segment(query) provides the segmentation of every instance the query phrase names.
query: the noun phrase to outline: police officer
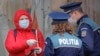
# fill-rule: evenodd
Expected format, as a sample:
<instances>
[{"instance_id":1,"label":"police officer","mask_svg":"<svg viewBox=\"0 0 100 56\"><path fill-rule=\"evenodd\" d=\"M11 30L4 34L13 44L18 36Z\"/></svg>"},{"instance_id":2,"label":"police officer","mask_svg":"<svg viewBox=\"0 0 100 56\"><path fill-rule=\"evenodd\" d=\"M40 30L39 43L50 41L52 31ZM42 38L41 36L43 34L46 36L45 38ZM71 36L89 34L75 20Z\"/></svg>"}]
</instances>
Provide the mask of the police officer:
<instances>
[{"instance_id":1,"label":"police officer","mask_svg":"<svg viewBox=\"0 0 100 56\"><path fill-rule=\"evenodd\" d=\"M84 53L82 46L82 41L80 39L73 35L73 31L72 28L67 21L70 16L67 14L63 12L52 12L48 15L52 18L53 21L52 24L52 35L48 36L46 40L46 46L44 52L44 56L84 56L84 54L83 51Z\"/></svg>"},{"instance_id":2,"label":"police officer","mask_svg":"<svg viewBox=\"0 0 100 56\"><path fill-rule=\"evenodd\" d=\"M73 25L77 24L78 25L77 34L77 35L81 40L82 38L84 50L85 52L85 56L98 56L98 55L94 55L92 54L96 51L93 51L97 49L96 46L99 47L100 47L100 43L99 45L95 42L98 40L95 40L96 38L94 34L94 32L98 27L96 23L87 15L83 13L81 6L82 3L80 2L70 2L70 3L60 6L61 10L62 9L71 16L69 20L68 21ZM99 52L99 56L100 56L100 52ZM100 49L97 51L98 52ZM100 41L100 38L99 39Z\"/></svg>"}]
</instances>

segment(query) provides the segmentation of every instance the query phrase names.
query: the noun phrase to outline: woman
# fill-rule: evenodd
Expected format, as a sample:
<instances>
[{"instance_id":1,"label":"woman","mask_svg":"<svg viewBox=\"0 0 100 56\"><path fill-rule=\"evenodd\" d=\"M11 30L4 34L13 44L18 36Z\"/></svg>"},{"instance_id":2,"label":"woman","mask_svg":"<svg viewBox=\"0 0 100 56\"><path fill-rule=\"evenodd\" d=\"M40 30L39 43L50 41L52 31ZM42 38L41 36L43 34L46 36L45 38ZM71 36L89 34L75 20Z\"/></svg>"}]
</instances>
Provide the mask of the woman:
<instances>
[{"instance_id":1,"label":"woman","mask_svg":"<svg viewBox=\"0 0 100 56\"><path fill-rule=\"evenodd\" d=\"M53 19L52 25L53 27L52 32L53 34L49 36L46 40L46 46L44 52L44 56L84 56L82 45L82 41L75 36L74 37L72 28L67 21L67 20L70 16L65 13L61 12L53 12L48 15Z\"/></svg>"},{"instance_id":2,"label":"woman","mask_svg":"<svg viewBox=\"0 0 100 56\"><path fill-rule=\"evenodd\" d=\"M30 15L29 15L27 11L22 9L23 10L18 10L15 14L14 19L14 23L16 27L16 29L14 30L10 29L12 30L9 30L5 43L5 46L8 52L9 52L9 56L34 56L35 55L40 56L44 56L42 55L44 46L44 40L42 34L39 29L35 30L32 29L32 19ZM32 52L36 51L35 54ZM37 33L37 38L36 36Z\"/></svg>"}]
</instances>

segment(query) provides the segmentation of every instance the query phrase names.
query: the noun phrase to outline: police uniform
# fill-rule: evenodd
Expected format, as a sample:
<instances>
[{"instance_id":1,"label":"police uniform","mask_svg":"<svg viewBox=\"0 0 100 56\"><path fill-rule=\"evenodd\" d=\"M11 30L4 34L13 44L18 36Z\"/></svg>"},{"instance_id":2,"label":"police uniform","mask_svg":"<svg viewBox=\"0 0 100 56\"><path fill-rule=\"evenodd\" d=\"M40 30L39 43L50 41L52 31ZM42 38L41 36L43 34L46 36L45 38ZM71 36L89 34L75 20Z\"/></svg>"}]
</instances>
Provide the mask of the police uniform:
<instances>
[{"instance_id":1,"label":"police uniform","mask_svg":"<svg viewBox=\"0 0 100 56\"><path fill-rule=\"evenodd\" d=\"M82 39L83 42L83 46L85 51L85 56L98 56L98 55L96 55L96 54L94 50L96 50L98 47L100 47L100 44L96 44L97 42L98 41L98 43L100 43L98 40L100 40L100 38L97 39L95 38L94 31L99 28L98 27L97 24L91 18L86 15L84 15L78 20L77 24L78 24L77 35L80 39ZM77 9L81 8L81 5L82 3L81 2L71 2L72 3L66 4L60 7L61 9L64 9L65 12L69 13L75 10L77 10ZM97 52L99 52L98 54L99 54L99 56L100 56L100 49ZM95 45L97 45L95 46ZM96 47L97 46L97 47Z\"/></svg>"},{"instance_id":2,"label":"police uniform","mask_svg":"<svg viewBox=\"0 0 100 56\"><path fill-rule=\"evenodd\" d=\"M44 52L44 56L84 56L84 52L82 46L82 41L78 38L77 37L66 32L65 32L62 37L59 33L50 35L51 36L47 37L46 42L46 46ZM67 21L67 20L70 16L69 17L66 13L60 12L53 12L48 15L53 18L53 22L58 22L62 23Z\"/></svg>"}]
</instances>

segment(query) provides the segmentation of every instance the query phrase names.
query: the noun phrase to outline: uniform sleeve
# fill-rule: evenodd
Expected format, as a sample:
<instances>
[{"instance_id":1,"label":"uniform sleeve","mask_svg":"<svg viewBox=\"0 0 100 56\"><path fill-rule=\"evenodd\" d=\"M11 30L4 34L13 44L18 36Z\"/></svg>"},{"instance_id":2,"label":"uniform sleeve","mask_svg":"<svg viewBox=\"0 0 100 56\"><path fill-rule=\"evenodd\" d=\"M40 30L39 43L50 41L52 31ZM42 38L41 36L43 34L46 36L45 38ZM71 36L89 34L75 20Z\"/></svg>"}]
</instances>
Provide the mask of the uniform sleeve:
<instances>
[{"instance_id":1,"label":"uniform sleeve","mask_svg":"<svg viewBox=\"0 0 100 56\"><path fill-rule=\"evenodd\" d=\"M24 40L20 42L16 41L15 42L14 31L12 30L11 29L8 33L5 43L5 46L9 53L15 53L13 54L18 53L24 51L27 47L28 49L28 46Z\"/></svg>"},{"instance_id":2,"label":"uniform sleeve","mask_svg":"<svg viewBox=\"0 0 100 56\"><path fill-rule=\"evenodd\" d=\"M53 56L54 52L53 47L53 45L50 39L51 38L47 38L46 40L46 44L44 52L44 55L42 56Z\"/></svg>"},{"instance_id":3,"label":"uniform sleeve","mask_svg":"<svg viewBox=\"0 0 100 56\"><path fill-rule=\"evenodd\" d=\"M42 51L39 55L38 53L38 56L43 56L44 49L45 43L43 35L39 29L38 31L38 35L37 38L38 36L39 47L43 48L42 49Z\"/></svg>"},{"instance_id":4,"label":"uniform sleeve","mask_svg":"<svg viewBox=\"0 0 100 56\"><path fill-rule=\"evenodd\" d=\"M82 46L79 52L79 56L84 56L84 51L83 46Z\"/></svg>"},{"instance_id":5,"label":"uniform sleeve","mask_svg":"<svg viewBox=\"0 0 100 56\"><path fill-rule=\"evenodd\" d=\"M84 50L92 51L94 46L94 42L93 37L94 39L94 34L92 28L87 24L83 23L80 27L79 32L80 37L79 35L80 38L81 36L82 42L83 40L83 44Z\"/></svg>"}]
</instances>

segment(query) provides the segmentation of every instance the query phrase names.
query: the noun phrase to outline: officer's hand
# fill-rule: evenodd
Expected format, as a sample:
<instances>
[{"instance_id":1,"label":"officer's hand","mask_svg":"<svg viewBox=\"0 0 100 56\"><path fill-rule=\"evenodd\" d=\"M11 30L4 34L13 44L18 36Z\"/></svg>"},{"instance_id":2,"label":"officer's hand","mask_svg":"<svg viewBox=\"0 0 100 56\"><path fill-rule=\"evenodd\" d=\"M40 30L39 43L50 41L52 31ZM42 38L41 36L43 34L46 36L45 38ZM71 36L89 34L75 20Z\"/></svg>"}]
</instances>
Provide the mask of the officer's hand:
<instances>
[{"instance_id":1,"label":"officer's hand","mask_svg":"<svg viewBox=\"0 0 100 56\"><path fill-rule=\"evenodd\" d=\"M28 46L32 46L37 43L37 41L33 39L30 39L26 41L26 42Z\"/></svg>"},{"instance_id":2,"label":"officer's hand","mask_svg":"<svg viewBox=\"0 0 100 56\"><path fill-rule=\"evenodd\" d=\"M38 47L36 48L35 48L34 52L37 52L35 53L40 54L42 52L42 48Z\"/></svg>"}]
</instances>

